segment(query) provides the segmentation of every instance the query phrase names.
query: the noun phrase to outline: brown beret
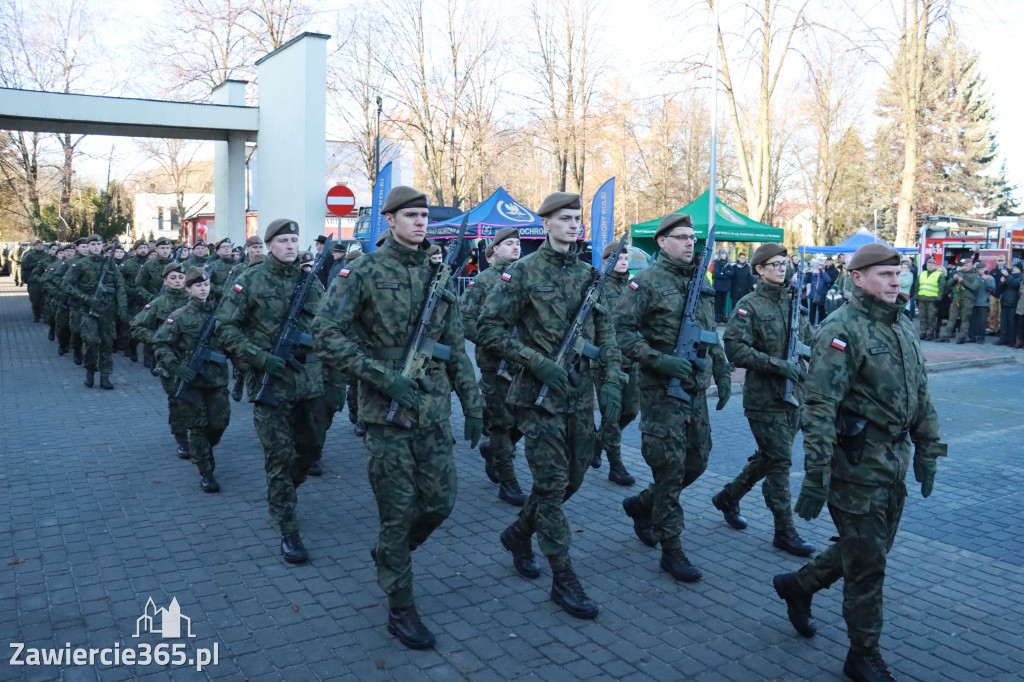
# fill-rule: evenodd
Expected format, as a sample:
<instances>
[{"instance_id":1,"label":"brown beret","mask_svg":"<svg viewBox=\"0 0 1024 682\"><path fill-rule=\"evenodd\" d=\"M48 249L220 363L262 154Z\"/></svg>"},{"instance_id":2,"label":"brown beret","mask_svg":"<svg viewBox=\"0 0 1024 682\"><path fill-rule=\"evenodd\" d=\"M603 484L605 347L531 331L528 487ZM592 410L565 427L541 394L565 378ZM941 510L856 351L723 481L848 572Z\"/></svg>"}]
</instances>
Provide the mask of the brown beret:
<instances>
[{"instance_id":1,"label":"brown beret","mask_svg":"<svg viewBox=\"0 0 1024 682\"><path fill-rule=\"evenodd\" d=\"M512 238L520 239L520 234L518 229L514 227L504 227L496 232L491 244L495 247L505 240Z\"/></svg>"},{"instance_id":2,"label":"brown beret","mask_svg":"<svg viewBox=\"0 0 1024 682\"><path fill-rule=\"evenodd\" d=\"M693 228L692 218L689 214L672 213L665 216L660 220L658 229L656 231L654 237L656 239L661 236L666 234L676 227L681 225Z\"/></svg>"},{"instance_id":3,"label":"brown beret","mask_svg":"<svg viewBox=\"0 0 1024 682\"><path fill-rule=\"evenodd\" d=\"M250 256L248 266L252 267L256 266L264 262L265 258L264 254L255 254Z\"/></svg>"},{"instance_id":4,"label":"brown beret","mask_svg":"<svg viewBox=\"0 0 1024 682\"><path fill-rule=\"evenodd\" d=\"M154 247L155 246L157 247L166 245L169 246L173 246L173 243L167 237L162 237L155 241Z\"/></svg>"},{"instance_id":5,"label":"brown beret","mask_svg":"<svg viewBox=\"0 0 1024 682\"><path fill-rule=\"evenodd\" d=\"M205 270L194 266L188 268L185 279L185 286L187 287L200 282L209 281L209 278Z\"/></svg>"},{"instance_id":6,"label":"brown beret","mask_svg":"<svg viewBox=\"0 0 1024 682\"><path fill-rule=\"evenodd\" d=\"M602 252L602 260L605 260L613 254L615 250L618 245L618 241L610 243L606 245ZM628 250L625 244L619 253L624 253L628 254Z\"/></svg>"},{"instance_id":7,"label":"brown beret","mask_svg":"<svg viewBox=\"0 0 1024 682\"><path fill-rule=\"evenodd\" d=\"M104 242L101 236L97 234L93 234L85 238L85 243L100 242Z\"/></svg>"},{"instance_id":8,"label":"brown beret","mask_svg":"<svg viewBox=\"0 0 1024 682\"><path fill-rule=\"evenodd\" d=\"M426 195L411 187L400 185L393 188L388 194L380 211L381 214L393 213L404 208L426 208L428 205Z\"/></svg>"},{"instance_id":9,"label":"brown beret","mask_svg":"<svg viewBox=\"0 0 1024 682\"><path fill-rule=\"evenodd\" d=\"M427 255L430 256L436 255L441 253L441 247L435 244L431 244L427 250Z\"/></svg>"},{"instance_id":10,"label":"brown beret","mask_svg":"<svg viewBox=\"0 0 1024 682\"><path fill-rule=\"evenodd\" d=\"M485 251L485 259L490 259L494 254L494 243L492 242L486 246Z\"/></svg>"},{"instance_id":11,"label":"brown beret","mask_svg":"<svg viewBox=\"0 0 1024 682\"><path fill-rule=\"evenodd\" d=\"M312 252L308 251L302 251L297 254L296 262L302 265L312 263L314 259Z\"/></svg>"},{"instance_id":12,"label":"brown beret","mask_svg":"<svg viewBox=\"0 0 1024 682\"><path fill-rule=\"evenodd\" d=\"M299 226L295 221L288 219L277 219L268 226L264 235L264 240L268 243L277 236L284 235L298 234L299 230Z\"/></svg>"},{"instance_id":13,"label":"brown beret","mask_svg":"<svg viewBox=\"0 0 1024 682\"><path fill-rule=\"evenodd\" d=\"M218 249L225 243L231 244L230 239L231 238L226 237L216 242L215 247L215 249Z\"/></svg>"},{"instance_id":14,"label":"brown beret","mask_svg":"<svg viewBox=\"0 0 1024 682\"><path fill-rule=\"evenodd\" d=\"M894 248L881 243L869 243L857 249L847 266L848 270L860 270L877 265L900 265L900 256L898 251Z\"/></svg>"},{"instance_id":15,"label":"brown beret","mask_svg":"<svg viewBox=\"0 0 1024 682\"><path fill-rule=\"evenodd\" d=\"M246 239L245 244L246 247L256 245L263 245L263 240L257 235L252 235Z\"/></svg>"},{"instance_id":16,"label":"brown beret","mask_svg":"<svg viewBox=\"0 0 1024 682\"><path fill-rule=\"evenodd\" d=\"M139 239L134 242L132 248L137 248L140 246L146 246L148 249L148 242L142 239Z\"/></svg>"},{"instance_id":17,"label":"brown beret","mask_svg":"<svg viewBox=\"0 0 1024 682\"><path fill-rule=\"evenodd\" d=\"M788 249L782 244L769 242L761 245L754 253L750 261L751 267L755 267L758 265L762 265L772 258L778 255L788 256Z\"/></svg>"},{"instance_id":18,"label":"brown beret","mask_svg":"<svg viewBox=\"0 0 1024 682\"><path fill-rule=\"evenodd\" d=\"M382 231L375 243L376 247L381 247L390 235L390 230L389 228Z\"/></svg>"},{"instance_id":19,"label":"brown beret","mask_svg":"<svg viewBox=\"0 0 1024 682\"><path fill-rule=\"evenodd\" d=\"M177 272L177 273L186 274L186 269L183 263L179 262L172 262L165 266L162 273L162 277L166 278L169 274Z\"/></svg>"},{"instance_id":20,"label":"brown beret","mask_svg":"<svg viewBox=\"0 0 1024 682\"><path fill-rule=\"evenodd\" d=\"M345 259L346 265L352 262L363 255L363 252L359 249L353 249L346 254Z\"/></svg>"},{"instance_id":21,"label":"brown beret","mask_svg":"<svg viewBox=\"0 0 1024 682\"><path fill-rule=\"evenodd\" d=\"M206 247L208 246L204 240L200 239L198 239L194 244L192 247L193 249L201 246Z\"/></svg>"},{"instance_id":22,"label":"brown beret","mask_svg":"<svg viewBox=\"0 0 1024 682\"><path fill-rule=\"evenodd\" d=\"M582 205L582 199L579 194L564 192L556 192L547 196L539 208L537 212L541 217L546 217L561 209L567 209L580 210Z\"/></svg>"},{"instance_id":23,"label":"brown beret","mask_svg":"<svg viewBox=\"0 0 1024 682\"><path fill-rule=\"evenodd\" d=\"M74 241L74 246L76 246L85 245L87 242L87 238L83 237L80 237Z\"/></svg>"}]
</instances>

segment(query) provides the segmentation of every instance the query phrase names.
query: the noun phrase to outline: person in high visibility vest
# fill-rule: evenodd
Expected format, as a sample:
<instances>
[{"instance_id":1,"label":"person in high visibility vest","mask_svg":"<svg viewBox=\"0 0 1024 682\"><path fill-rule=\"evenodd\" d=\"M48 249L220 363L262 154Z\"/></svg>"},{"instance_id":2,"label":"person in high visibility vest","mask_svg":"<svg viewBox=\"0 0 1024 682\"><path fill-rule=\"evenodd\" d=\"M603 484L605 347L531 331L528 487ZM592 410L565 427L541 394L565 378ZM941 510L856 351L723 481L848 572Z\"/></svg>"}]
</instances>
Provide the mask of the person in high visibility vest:
<instances>
[{"instance_id":1,"label":"person in high visibility vest","mask_svg":"<svg viewBox=\"0 0 1024 682\"><path fill-rule=\"evenodd\" d=\"M946 282L946 276L944 270L938 266L934 257L927 257L925 271L919 276L917 296L917 304L920 315L920 340L933 340L938 332L938 307Z\"/></svg>"}]
</instances>

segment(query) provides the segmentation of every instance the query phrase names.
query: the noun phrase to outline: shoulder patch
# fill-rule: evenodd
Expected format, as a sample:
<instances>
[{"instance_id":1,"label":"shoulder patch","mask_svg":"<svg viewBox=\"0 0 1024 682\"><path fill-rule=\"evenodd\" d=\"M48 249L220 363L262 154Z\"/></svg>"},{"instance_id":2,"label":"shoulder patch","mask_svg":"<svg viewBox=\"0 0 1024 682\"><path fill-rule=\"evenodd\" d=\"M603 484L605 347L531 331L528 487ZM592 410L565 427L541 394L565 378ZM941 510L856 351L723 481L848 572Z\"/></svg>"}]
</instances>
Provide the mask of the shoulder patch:
<instances>
[{"instance_id":1,"label":"shoulder patch","mask_svg":"<svg viewBox=\"0 0 1024 682\"><path fill-rule=\"evenodd\" d=\"M841 339L837 338L833 338L833 339L830 345L835 348L841 351L845 352L847 346L847 342Z\"/></svg>"},{"instance_id":2,"label":"shoulder patch","mask_svg":"<svg viewBox=\"0 0 1024 682\"><path fill-rule=\"evenodd\" d=\"M232 288L237 292L241 292L244 288L241 284L235 283Z\"/></svg>"},{"instance_id":3,"label":"shoulder patch","mask_svg":"<svg viewBox=\"0 0 1024 682\"><path fill-rule=\"evenodd\" d=\"M745 317L748 315L748 311L742 308L737 308L737 314L741 316Z\"/></svg>"},{"instance_id":4,"label":"shoulder patch","mask_svg":"<svg viewBox=\"0 0 1024 682\"><path fill-rule=\"evenodd\" d=\"M510 281L512 277L510 273L506 271L506 272L502 273L501 278L504 281Z\"/></svg>"},{"instance_id":5,"label":"shoulder patch","mask_svg":"<svg viewBox=\"0 0 1024 682\"><path fill-rule=\"evenodd\" d=\"M635 291L639 289L639 284L634 280L635 281L630 281L629 286L631 289Z\"/></svg>"},{"instance_id":6,"label":"shoulder patch","mask_svg":"<svg viewBox=\"0 0 1024 682\"><path fill-rule=\"evenodd\" d=\"M151 308L151 305L147 303L144 307L144 309L148 309L147 310Z\"/></svg>"},{"instance_id":7,"label":"shoulder patch","mask_svg":"<svg viewBox=\"0 0 1024 682\"><path fill-rule=\"evenodd\" d=\"M342 277L346 277L350 274L350 269L348 268L343 268L339 271L338 276Z\"/></svg>"},{"instance_id":8,"label":"shoulder patch","mask_svg":"<svg viewBox=\"0 0 1024 682\"><path fill-rule=\"evenodd\" d=\"M473 286L477 283L473 280L469 280L471 281L467 282L467 286Z\"/></svg>"},{"instance_id":9,"label":"shoulder patch","mask_svg":"<svg viewBox=\"0 0 1024 682\"><path fill-rule=\"evenodd\" d=\"M166 320L166 324L171 325L173 324L173 318L169 318Z\"/></svg>"}]
</instances>

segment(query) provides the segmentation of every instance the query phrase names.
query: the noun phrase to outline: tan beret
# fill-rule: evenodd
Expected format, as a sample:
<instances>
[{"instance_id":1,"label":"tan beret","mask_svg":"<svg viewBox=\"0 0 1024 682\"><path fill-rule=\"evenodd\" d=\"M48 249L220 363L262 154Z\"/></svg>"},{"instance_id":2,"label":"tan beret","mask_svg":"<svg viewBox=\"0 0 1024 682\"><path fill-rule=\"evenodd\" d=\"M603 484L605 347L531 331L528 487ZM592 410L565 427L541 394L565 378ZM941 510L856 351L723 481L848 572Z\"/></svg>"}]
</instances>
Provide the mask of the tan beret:
<instances>
[{"instance_id":1,"label":"tan beret","mask_svg":"<svg viewBox=\"0 0 1024 682\"><path fill-rule=\"evenodd\" d=\"M486 246L485 251L485 259L490 259L494 254L494 243L492 242Z\"/></svg>"},{"instance_id":2,"label":"tan beret","mask_svg":"<svg viewBox=\"0 0 1024 682\"><path fill-rule=\"evenodd\" d=\"M503 241L512 238L518 239L521 237L518 229L514 227L504 227L497 231L491 243L495 248Z\"/></svg>"},{"instance_id":3,"label":"tan beret","mask_svg":"<svg viewBox=\"0 0 1024 682\"><path fill-rule=\"evenodd\" d=\"M430 256L436 255L441 253L441 247L435 244L431 244L427 250L427 255Z\"/></svg>"},{"instance_id":4,"label":"tan beret","mask_svg":"<svg viewBox=\"0 0 1024 682\"><path fill-rule=\"evenodd\" d=\"M346 264L353 262L356 259L362 256L363 252L359 249L353 249L346 254L345 259Z\"/></svg>"},{"instance_id":5,"label":"tan beret","mask_svg":"<svg viewBox=\"0 0 1024 682\"><path fill-rule=\"evenodd\" d=\"M172 262L165 266L162 273L162 277L166 278L169 274L177 272L177 273L186 274L186 269L183 263L179 262Z\"/></svg>"},{"instance_id":6,"label":"tan beret","mask_svg":"<svg viewBox=\"0 0 1024 682\"><path fill-rule=\"evenodd\" d=\"M87 238L83 237L80 237L73 242L76 247L81 245L85 245L87 242Z\"/></svg>"},{"instance_id":7,"label":"tan beret","mask_svg":"<svg viewBox=\"0 0 1024 682\"><path fill-rule=\"evenodd\" d=\"M147 242L143 239L139 239L134 242L132 249L133 248L137 248L140 246L146 246L148 249L148 242Z\"/></svg>"},{"instance_id":8,"label":"tan beret","mask_svg":"<svg viewBox=\"0 0 1024 682\"><path fill-rule=\"evenodd\" d=\"M666 234L676 227L681 226L693 227L692 218L689 214L672 213L665 216L660 220L658 229L655 233L654 238L656 239L661 236Z\"/></svg>"},{"instance_id":9,"label":"tan beret","mask_svg":"<svg viewBox=\"0 0 1024 682\"><path fill-rule=\"evenodd\" d=\"M425 194L411 187L400 185L393 188L388 194L380 211L381 214L393 213L404 208L424 208L428 207L427 198Z\"/></svg>"},{"instance_id":10,"label":"tan beret","mask_svg":"<svg viewBox=\"0 0 1024 682\"><path fill-rule=\"evenodd\" d=\"M204 240L200 239L198 239L194 244L192 248L204 247L208 246Z\"/></svg>"},{"instance_id":11,"label":"tan beret","mask_svg":"<svg viewBox=\"0 0 1024 682\"><path fill-rule=\"evenodd\" d=\"M257 235L252 235L246 239L245 244L246 247L256 245L263 245L263 240Z\"/></svg>"},{"instance_id":12,"label":"tan beret","mask_svg":"<svg viewBox=\"0 0 1024 682\"><path fill-rule=\"evenodd\" d=\"M389 228L382 231L375 243L378 248L381 247L390 235L390 230Z\"/></svg>"},{"instance_id":13,"label":"tan beret","mask_svg":"<svg viewBox=\"0 0 1024 682\"><path fill-rule=\"evenodd\" d=\"M618 241L614 241L606 245L602 252L602 260L605 260L612 255L615 251L618 245ZM620 253L628 254L628 250L625 244L623 246Z\"/></svg>"},{"instance_id":14,"label":"tan beret","mask_svg":"<svg viewBox=\"0 0 1024 682\"><path fill-rule=\"evenodd\" d=\"M97 234L93 234L85 238L85 243L104 242L101 236Z\"/></svg>"},{"instance_id":15,"label":"tan beret","mask_svg":"<svg viewBox=\"0 0 1024 682\"><path fill-rule=\"evenodd\" d=\"M209 278L205 270L194 266L188 268L185 279L185 286L187 287L197 283L209 281Z\"/></svg>"},{"instance_id":16,"label":"tan beret","mask_svg":"<svg viewBox=\"0 0 1024 682\"><path fill-rule=\"evenodd\" d=\"M900 265L900 256L898 251L894 248L881 243L869 243L859 248L854 254L847 265L848 270L860 270L877 265Z\"/></svg>"},{"instance_id":17,"label":"tan beret","mask_svg":"<svg viewBox=\"0 0 1024 682\"><path fill-rule=\"evenodd\" d=\"M314 259L314 255L309 251L302 251L297 254L296 262L302 265L312 263Z\"/></svg>"},{"instance_id":18,"label":"tan beret","mask_svg":"<svg viewBox=\"0 0 1024 682\"><path fill-rule=\"evenodd\" d=\"M173 246L173 243L169 239L165 237L161 237L155 242L154 246L158 247L166 245L169 246Z\"/></svg>"},{"instance_id":19,"label":"tan beret","mask_svg":"<svg viewBox=\"0 0 1024 682\"><path fill-rule=\"evenodd\" d=\"M218 249L225 243L231 244L230 239L231 238L226 237L216 242L215 247L215 249Z\"/></svg>"},{"instance_id":20,"label":"tan beret","mask_svg":"<svg viewBox=\"0 0 1024 682\"><path fill-rule=\"evenodd\" d=\"M541 217L546 217L561 209L567 209L580 210L582 205L582 199L579 194L564 192L556 192L547 196L539 208L537 212Z\"/></svg>"},{"instance_id":21,"label":"tan beret","mask_svg":"<svg viewBox=\"0 0 1024 682\"><path fill-rule=\"evenodd\" d=\"M264 235L264 241L268 243L277 236L284 235L299 234L299 226L295 221L288 219L277 219L268 226Z\"/></svg>"},{"instance_id":22,"label":"tan beret","mask_svg":"<svg viewBox=\"0 0 1024 682\"><path fill-rule=\"evenodd\" d=\"M752 267L766 263L770 259L778 255L788 256L788 249L782 244L769 242L763 244L756 250L751 258L750 263Z\"/></svg>"}]
</instances>

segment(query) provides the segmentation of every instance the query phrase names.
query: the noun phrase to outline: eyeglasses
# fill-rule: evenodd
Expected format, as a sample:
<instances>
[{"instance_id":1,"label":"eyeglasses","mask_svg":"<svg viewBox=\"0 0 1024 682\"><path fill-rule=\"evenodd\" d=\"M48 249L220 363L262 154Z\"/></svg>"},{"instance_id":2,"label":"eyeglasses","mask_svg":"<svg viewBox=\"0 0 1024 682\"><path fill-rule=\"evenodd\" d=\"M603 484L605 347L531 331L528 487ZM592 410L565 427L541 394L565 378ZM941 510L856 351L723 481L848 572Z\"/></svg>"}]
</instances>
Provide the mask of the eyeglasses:
<instances>
[{"instance_id":1,"label":"eyeglasses","mask_svg":"<svg viewBox=\"0 0 1024 682\"><path fill-rule=\"evenodd\" d=\"M785 270L787 266L786 261L778 261L774 262L765 263L764 266L773 268L776 270Z\"/></svg>"},{"instance_id":2,"label":"eyeglasses","mask_svg":"<svg viewBox=\"0 0 1024 682\"><path fill-rule=\"evenodd\" d=\"M695 235L664 235L665 237L678 240L684 242L690 242L695 243L697 239Z\"/></svg>"}]
</instances>

